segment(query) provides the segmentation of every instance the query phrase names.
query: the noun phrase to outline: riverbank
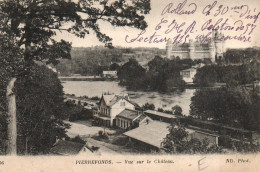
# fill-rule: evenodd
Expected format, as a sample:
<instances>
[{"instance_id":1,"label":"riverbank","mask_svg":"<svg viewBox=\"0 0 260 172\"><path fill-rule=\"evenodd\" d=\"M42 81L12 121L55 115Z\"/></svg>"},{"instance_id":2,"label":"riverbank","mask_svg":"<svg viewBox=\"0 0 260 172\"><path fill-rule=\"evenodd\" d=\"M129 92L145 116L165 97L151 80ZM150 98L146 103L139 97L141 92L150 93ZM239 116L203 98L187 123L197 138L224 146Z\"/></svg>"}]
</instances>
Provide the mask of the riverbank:
<instances>
[{"instance_id":1,"label":"riverbank","mask_svg":"<svg viewBox=\"0 0 260 172\"><path fill-rule=\"evenodd\" d=\"M189 115L190 105L190 101L196 89L186 89L181 92L176 91L176 92L165 93L154 91L133 91L129 90L125 87L118 84L118 81L64 81L62 84L64 88L64 94L73 94L77 97L81 97L85 96L92 97L101 97L103 93L107 93L107 92L119 95L122 94L128 94L131 100L141 106L147 103L155 105L156 109L161 108L165 110L171 110L175 105L179 105L182 109L184 115Z\"/></svg>"},{"instance_id":2,"label":"riverbank","mask_svg":"<svg viewBox=\"0 0 260 172\"><path fill-rule=\"evenodd\" d=\"M71 76L60 76L58 77L60 81L117 81L117 79L115 78L108 78L97 76L77 76L79 77Z\"/></svg>"}]
</instances>

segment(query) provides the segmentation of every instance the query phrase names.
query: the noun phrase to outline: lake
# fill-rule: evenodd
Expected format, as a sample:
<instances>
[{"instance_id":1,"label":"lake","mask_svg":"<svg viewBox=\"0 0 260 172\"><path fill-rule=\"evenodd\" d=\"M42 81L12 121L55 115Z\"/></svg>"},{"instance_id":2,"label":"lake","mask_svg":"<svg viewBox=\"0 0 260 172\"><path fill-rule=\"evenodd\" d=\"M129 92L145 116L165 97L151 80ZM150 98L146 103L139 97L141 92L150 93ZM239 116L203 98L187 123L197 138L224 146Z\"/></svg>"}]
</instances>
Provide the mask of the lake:
<instances>
[{"instance_id":1,"label":"lake","mask_svg":"<svg viewBox=\"0 0 260 172\"><path fill-rule=\"evenodd\" d=\"M190 103L191 98L193 95L195 91L195 89L187 89L183 92L179 93L180 92L168 93L160 93L152 91L130 91L125 88L127 87L120 86L117 81L66 81L62 83L62 84L64 88L64 90L63 88L65 94L74 94L77 96L85 96L92 97L96 96L101 97L102 93L103 92L107 92L116 94L120 94L125 93L129 94L131 100L135 102L141 106L145 104L146 103L154 104L156 108L162 108L165 110L170 110L173 106L178 105L182 107L183 113L185 115L189 115Z\"/></svg>"}]
</instances>

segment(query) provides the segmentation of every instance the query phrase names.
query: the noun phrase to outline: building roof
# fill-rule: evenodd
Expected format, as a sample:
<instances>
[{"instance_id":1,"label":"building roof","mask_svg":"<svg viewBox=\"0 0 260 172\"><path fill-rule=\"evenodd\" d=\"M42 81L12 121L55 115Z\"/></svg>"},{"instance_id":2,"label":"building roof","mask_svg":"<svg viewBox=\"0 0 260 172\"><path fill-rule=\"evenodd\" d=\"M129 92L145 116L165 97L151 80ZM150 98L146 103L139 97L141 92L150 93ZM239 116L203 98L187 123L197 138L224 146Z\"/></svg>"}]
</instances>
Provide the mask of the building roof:
<instances>
[{"instance_id":1,"label":"building roof","mask_svg":"<svg viewBox=\"0 0 260 172\"><path fill-rule=\"evenodd\" d=\"M188 68L190 69L181 70L181 72L188 71L196 71L196 69L194 68Z\"/></svg>"},{"instance_id":2,"label":"building roof","mask_svg":"<svg viewBox=\"0 0 260 172\"><path fill-rule=\"evenodd\" d=\"M110 117L104 116L100 114L94 114L96 115L92 115L103 120L110 121L112 119Z\"/></svg>"},{"instance_id":3,"label":"building roof","mask_svg":"<svg viewBox=\"0 0 260 172\"><path fill-rule=\"evenodd\" d=\"M135 120L139 120L137 121L140 122L146 118L147 116L143 114L139 115Z\"/></svg>"},{"instance_id":4,"label":"building roof","mask_svg":"<svg viewBox=\"0 0 260 172\"><path fill-rule=\"evenodd\" d=\"M116 96L112 94L110 95L102 95L103 98L107 106L109 104L111 100Z\"/></svg>"},{"instance_id":5,"label":"building roof","mask_svg":"<svg viewBox=\"0 0 260 172\"><path fill-rule=\"evenodd\" d=\"M117 74L117 71L103 71L103 74Z\"/></svg>"},{"instance_id":6,"label":"building roof","mask_svg":"<svg viewBox=\"0 0 260 172\"><path fill-rule=\"evenodd\" d=\"M166 128L170 125L167 123L155 121L151 121L147 124L146 124L139 126L139 127L129 131L125 132L124 135L135 139L143 142L154 146L160 148L163 140L169 132L168 128Z\"/></svg>"},{"instance_id":7,"label":"building roof","mask_svg":"<svg viewBox=\"0 0 260 172\"><path fill-rule=\"evenodd\" d=\"M163 140L169 132L168 126L170 126L170 124L168 123L157 121L149 121L149 122L140 126L139 127L129 131L125 132L124 135L148 144L154 146L158 148L161 148L161 144ZM190 134L194 132L196 132L195 131L188 129L185 130Z\"/></svg>"},{"instance_id":8,"label":"building roof","mask_svg":"<svg viewBox=\"0 0 260 172\"><path fill-rule=\"evenodd\" d=\"M121 99L124 97L120 97L115 95L113 98L114 99L110 99L112 100L106 105L108 106L112 106L116 103Z\"/></svg>"},{"instance_id":9,"label":"building roof","mask_svg":"<svg viewBox=\"0 0 260 172\"><path fill-rule=\"evenodd\" d=\"M171 114L169 114L157 111L151 110L147 110L143 112L145 113L152 114L158 116L168 118L177 118L175 115Z\"/></svg>"},{"instance_id":10,"label":"building roof","mask_svg":"<svg viewBox=\"0 0 260 172\"><path fill-rule=\"evenodd\" d=\"M123 99L127 101L133 105L137 107L139 107L139 105L133 102L128 99L128 95L126 96L122 96L111 94L109 95L102 95L102 96L104 100L106 105L111 107L112 106L118 102L119 100ZM102 98L101 99L102 101Z\"/></svg>"},{"instance_id":11,"label":"building roof","mask_svg":"<svg viewBox=\"0 0 260 172\"><path fill-rule=\"evenodd\" d=\"M77 155L82 149L85 145L80 143L72 142L70 141L60 140L54 145L55 146L50 149L51 153L62 155Z\"/></svg>"},{"instance_id":12,"label":"building roof","mask_svg":"<svg viewBox=\"0 0 260 172\"><path fill-rule=\"evenodd\" d=\"M138 116L138 112L135 110L126 109L124 110L117 115L117 117L121 117L132 120L136 118Z\"/></svg>"}]
</instances>

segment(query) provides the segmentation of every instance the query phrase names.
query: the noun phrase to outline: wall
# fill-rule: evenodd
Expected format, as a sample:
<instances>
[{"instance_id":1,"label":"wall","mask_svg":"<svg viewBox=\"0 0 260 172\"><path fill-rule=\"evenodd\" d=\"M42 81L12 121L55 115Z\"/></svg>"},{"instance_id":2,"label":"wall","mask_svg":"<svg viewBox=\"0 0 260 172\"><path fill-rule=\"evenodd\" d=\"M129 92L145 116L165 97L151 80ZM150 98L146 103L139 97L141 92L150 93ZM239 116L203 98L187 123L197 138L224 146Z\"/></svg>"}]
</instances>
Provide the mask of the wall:
<instances>
[{"instance_id":1,"label":"wall","mask_svg":"<svg viewBox=\"0 0 260 172\"><path fill-rule=\"evenodd\" d=\"M182 51L184 52L180 51L172 51L171 53L171 57L168 58L173 59L173 56L177 57L178 56L181 58L179 59L184 59L189 58L189 52L187 51Z\"/></svg>"},{"instance_id":2,"label":"wall","mask_svg":"<svg viewBox=\"0 0 260 172\"><path fill-rule=\"evenodd\" d=\"M146 117L141 121L139 122L139 126L141 126L147 124L148 121L148 123L152 122L152 119L148 117Z\"/></svg>"},{"instance_id":3,"label":"wall","mask_svg":"<svg viewBox=\"0 0 260 172\"><path fill-rule=\"evenodd\" d=\"M102 115L109 116L110 116L109 108L105 105L104 101L104 99L101 103L100 107L98 108L100 108L99 111ZM107 109L107 114L106 111L104 113L103 110L106 109Z\"/></svg>"},{"instance_id":4,"label":"wall","mask_svg":"<svg viewBox=\"0 0 260 172\"><path fill-rule=\"evenodd\" d=\"M210 144L211 145L215 144L218 145L218 137L210 134L197 131L196 132L191 134L191 138L195 138L201 141L203 141L203 139L207 138Z\"/></svg>"},{"instance_id":5,"label":"wall","mask_svg":"<svg viewBox=\"0 0 260 172\"><path fill-rule=\"evenodd\" d=\"M196 74L196 71L192 70L189 71L185 70L186 71L181 71L180 74L181 75L183 80L187 83L193 83L193 80Z\"/></svg>"},{"instance_id":6,"label":"wall","mask_svg":"<svg viewBox=\"0 0 260 172\"><path fill-rule=\"evenodd\" d=\"M131 120L119 117L116 117L116 126L123 129L126 129L131 126L132 123Z\"/></svg>"},{"instance_id":7,"label":"wall","mask_svg":"<svg viewBox=\"0 0 260 172\"><path fill-rule=\"evenodd\" d=\"M112 106L110 111L111 121L111 127L113 124L113 119L115 119L116 115L117 115L125 109L128 108L126 109L130 109L134 110L135 108L135 106L124 99L122 99L120 100ZM124 102L125 104L125 106L121 106L121 102Z\"/></svg>"},{"instance_id":8,"label":"wall","mask_svg":"<svg viewBox=\"0 0 260 172\"><path fill-rule=\"evenodd\" d=\"M190 58L194 59L198 59L211 58L210 51L202 51L196 52L195 50L194 55L194 56Z\"/></svg>"}]
</instances>

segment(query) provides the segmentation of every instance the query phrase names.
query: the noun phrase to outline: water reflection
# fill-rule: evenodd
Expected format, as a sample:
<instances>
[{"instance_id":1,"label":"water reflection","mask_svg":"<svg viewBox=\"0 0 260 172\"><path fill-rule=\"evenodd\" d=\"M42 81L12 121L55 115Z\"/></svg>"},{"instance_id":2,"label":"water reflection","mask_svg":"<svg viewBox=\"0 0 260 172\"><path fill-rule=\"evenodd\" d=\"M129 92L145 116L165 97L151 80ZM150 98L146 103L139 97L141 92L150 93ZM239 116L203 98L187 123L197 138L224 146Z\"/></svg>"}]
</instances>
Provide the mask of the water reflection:
<instances>
[{"instance_id":1,"label":"water reflection","mask_svg":"<svg viewBox=\"0 0 260 172\"><path fill-rule=\"evenodd\" d=\"M170 110L174 105L178 105L182 107L183 111L183 114L188 115L190 107L189 108L190 102L190 100L193 95L195 91L195 89L187 89L184 91L180 93L181 92L167 93L161 93L150 91L130 91L126 90L126 88L118 85L118 82L114 81L67 81L62 83L62 84L64 88L64 92L70 94L74 94L77 96L82 96L87 95L85 96L91 97L98 96L99 98L102 94L102 92L107 92L116 94L127 93L128 93L132 101L136 102L137 103L141 106L146 103L150 103L154 104L156 108L162 108L166 110Z\"/></svg>"}]
</instances>

